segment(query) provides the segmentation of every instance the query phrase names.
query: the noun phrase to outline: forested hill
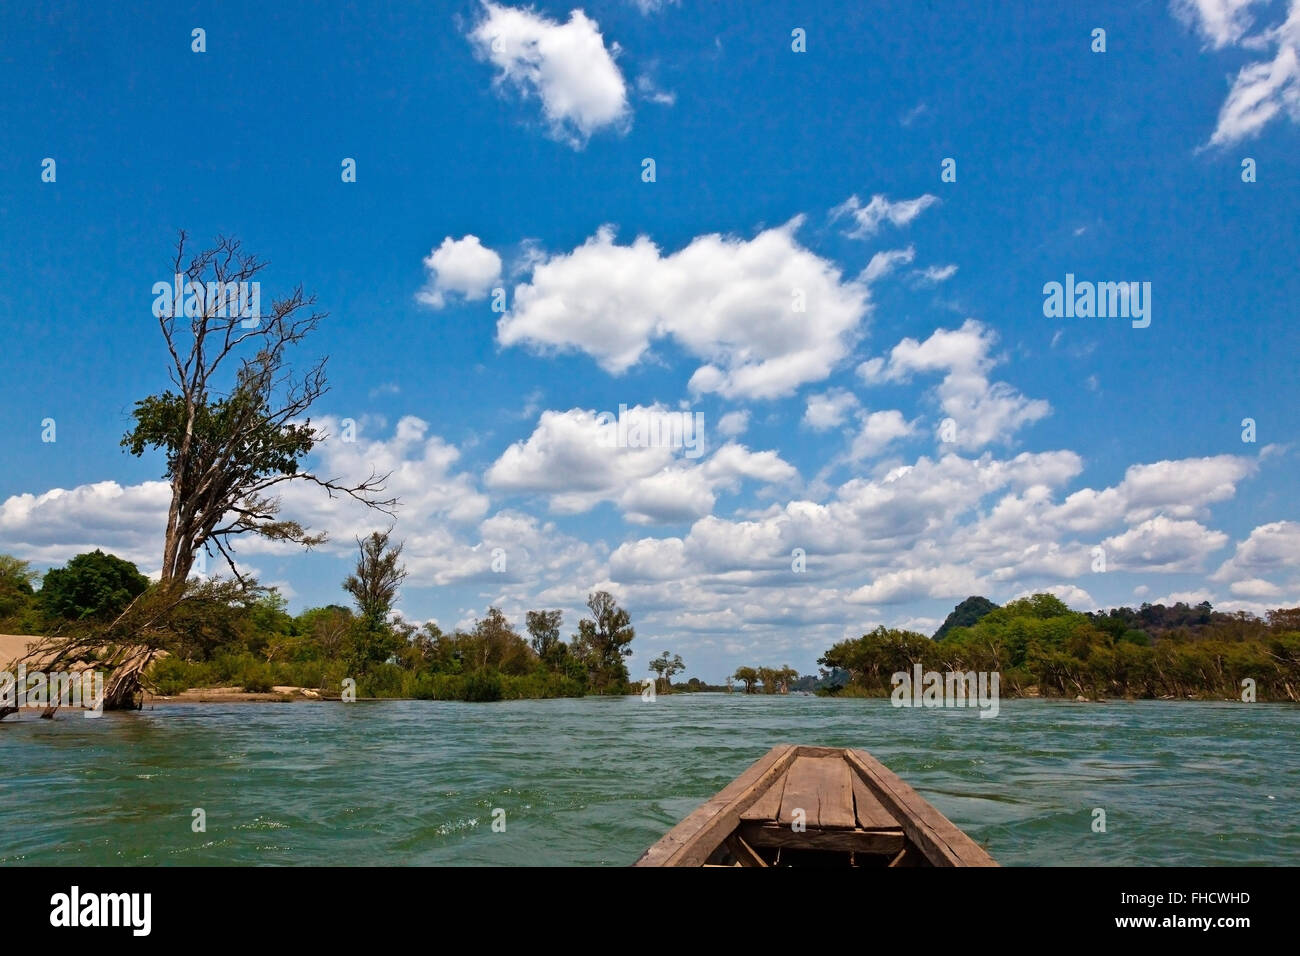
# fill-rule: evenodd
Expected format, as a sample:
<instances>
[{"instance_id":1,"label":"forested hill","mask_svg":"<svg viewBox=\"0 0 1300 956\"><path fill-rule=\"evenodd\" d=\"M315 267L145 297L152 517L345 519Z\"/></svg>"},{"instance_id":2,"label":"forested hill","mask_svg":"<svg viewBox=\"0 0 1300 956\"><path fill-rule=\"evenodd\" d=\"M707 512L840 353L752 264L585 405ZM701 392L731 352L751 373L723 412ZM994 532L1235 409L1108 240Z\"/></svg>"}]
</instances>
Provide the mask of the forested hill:
<instances>
[{"instance_id":1,"label":"forested hill","mask_svg":"<svg viewBox=\"0 0 1300 956\"><path fill-rule=\"evenodd\" d=\"M1088 613L1073 611L1051 594L1038 594L998 607L980 596L963 600L932 639L912 631L880 627L859 638L836 643L818 662L824 668L842 668L852 676L843 692L886 696L891 690L891 675L921 665L927 670L1000 672L1002 694L1010 696L1026 695L1104 697L1212 697L1232 700L1257 691L1259 700L1300 700L1300 608L1271 610L1262 618L1246 612L1220 613L1209 604L1142 605Z\"/></svg>"},{"instance_id":2,"label":"forested hill","mask_svg":"<svg viewBox=\"0 0 1300 956\"><path fill-rule=\"evenodd\" d=\"M998 605L981 596L970 596L956 606L933 636L933 640L941 640L952 628L973 626L983 616L996 609Z\"/></svg>"}]
</instances>

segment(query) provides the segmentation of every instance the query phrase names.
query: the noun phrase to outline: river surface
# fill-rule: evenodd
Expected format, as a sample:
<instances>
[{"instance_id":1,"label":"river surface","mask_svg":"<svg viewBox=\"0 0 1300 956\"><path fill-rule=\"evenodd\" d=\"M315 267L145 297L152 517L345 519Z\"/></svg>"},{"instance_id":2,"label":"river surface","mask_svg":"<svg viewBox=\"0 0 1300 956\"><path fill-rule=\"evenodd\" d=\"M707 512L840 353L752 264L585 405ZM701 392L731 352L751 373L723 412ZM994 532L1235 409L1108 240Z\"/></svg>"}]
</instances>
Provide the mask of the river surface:
<instances>
[{"instance_id":1,"label":"river surface","mask_svg":"<svg viewBox=\"0 0 1300 956\"><path fill-rule=\"evenodd\" d=\"M291 864L628 865L669 828L778 742L867 748L1005 865L1122 865L1300 864L1300 706L1268 703L1003 701L997 718L980 720L977 710L897 710L884 701L682 693L645 702L636 697L489 703L425 702L158 705L156 709L89 720L70 710L47 722L28 714L0 722L0 864ZM1095 807L1105 811L1106 833L1094 832ZM493 830L493 809L504 809L505 832ZM198 807L205 813L206 833L192 829Z\"/></svg>"}]
</instances>

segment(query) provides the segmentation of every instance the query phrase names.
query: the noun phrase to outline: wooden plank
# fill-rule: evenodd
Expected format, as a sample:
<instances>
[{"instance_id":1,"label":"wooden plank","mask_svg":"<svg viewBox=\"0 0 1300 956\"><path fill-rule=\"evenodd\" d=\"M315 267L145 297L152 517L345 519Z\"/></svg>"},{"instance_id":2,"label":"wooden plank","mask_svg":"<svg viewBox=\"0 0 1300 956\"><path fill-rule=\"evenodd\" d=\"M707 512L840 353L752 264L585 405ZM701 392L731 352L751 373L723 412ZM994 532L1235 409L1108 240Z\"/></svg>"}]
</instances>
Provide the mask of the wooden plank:
<instances>
[{"instance_id":1,"label":"wooden plank","mask_svg":"<svg viewBox=\"0 0 1300 956\"><path fill-rule=\"evenodd\" d=\"M897 819L908 837L935 866L994 866L998 865L984 850L890 770L865 751L845 750L845 758L870 790Z\"/></svg>"},{"instance_id":2,"label":"wooden plank","mask_svg":"<svg viewBox=\"0 0 1300 956\"><path fill-rule=\"evenodd\" d=\"M739 823L741 813L746 810L783 775L795 758L797 748L791 745L778 745L758 760L720 792L686 817L642 855L634 865L639 866L700 866Z\"/></svg>"},{"instance_id":3,"label":"wooden plank","mask_svg":"<svg viewBox=\"0 0 1300 956\"><path fill-rule=\"evenodd\" d=\"M780 823L789 825L795 821L795 810L804 810L804 822L809 829L853 828L855 824L851 779L854 774L841 756L805 756L801 753L795 760L788 773L777 819Z\"/></svg>"},{"instance_id":4,"label":"wooden plank","mask_svg":"<svg viewBox=\"0 0 1300 956\"><path fill-rule=\"evenodd\" d=\"M747 821L777 821L787 777L783 775L758 798L748 809L741 813L741 819Z\"/></svg>"},{"instance_id":5,"label":"wooden plank","mask_svg":"<svg viewBox=\"0 0 1300 956\"><path fill-rule=\"evenodd\" d=\"M816 828L820 817L819 761L824 758L797 756L787 774L779 813L777 819L780 824L790 825L800 819L806 826Z\"/></svg>"},{"instance_id":6,"label":"wooden plank","mask_svg":"<svg viewBox=\"0 0 1300 956\"><path fill-rule=\"evenodd\" d=\"M852 788L853 772L842 756L821 758L822 774L819 782L820 790L819 798L820 813L819 826L824 829L851 829L855 827L854 797Z\"/></svg>"},{"instance_id":7,"label":"wooden plank","mask_svg":"<svg viewBox=\"0 0 1300 956\"><path fill-rule=\"evenodd\" d=\"M797 746L798 756L811 757L834 757L842 759L846 748L802 745Z\"/></svg>"},{"instance_id":8,"label":"wooden plank","mask_svg":"<svg viewBox=\"0 0 1300 956\"><path fill-rule=\"evenodd\" d=\"M901 824L884 806L857 774L852 774L852 785L857 826L863 830L886 829L897 829ZM845 768L850 768L846 761Z\"/></svg>"},{"instance_id":9,"label":"wooden plank","mask_svg":"<svg viewBox=\"0 0 1300 956\"><path fill-rule=\"evenodd\" d=\"M734 832L724 841L742 867L748 867L767 868L769 864L738 834Z\"/></svg>"},{"instance_id":10,"label":"wooden plank","mask_svg":"<svg viewBox=\"0 0 1300 956\"><path fill-rule=\"evenodd\" d=\"M778 847L791 849L822 850L888 855L897 855L905 846L904 832L900 829L889 831L827 830L810 828L801 832L792 831L788 825L747 823L741 825L740 834L746 842L755 847Z\"/></svg>"}]
</instances>

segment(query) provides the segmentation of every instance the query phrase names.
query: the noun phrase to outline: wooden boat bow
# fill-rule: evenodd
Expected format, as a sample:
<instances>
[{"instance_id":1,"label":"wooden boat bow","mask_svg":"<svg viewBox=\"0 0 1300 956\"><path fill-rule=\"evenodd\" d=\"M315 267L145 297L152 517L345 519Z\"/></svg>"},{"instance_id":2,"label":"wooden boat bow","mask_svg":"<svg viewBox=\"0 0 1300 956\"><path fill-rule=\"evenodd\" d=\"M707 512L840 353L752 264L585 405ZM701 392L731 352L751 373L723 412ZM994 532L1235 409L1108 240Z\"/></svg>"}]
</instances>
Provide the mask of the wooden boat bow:
<instances>
[{"instance_id":1,"label":"wooden boat bow","mask_svg":"<svg viewBox=\"0 0 1300 956\"><path fill-rule=\"evenodd\" d=\"M734 781L675 826L638 859L635 866L743 866L758 867L796 865L907 866L997 866L996 862L975 842L868 752L857 749L779 745L760 758Z\"/></svg>"}]
</instances>

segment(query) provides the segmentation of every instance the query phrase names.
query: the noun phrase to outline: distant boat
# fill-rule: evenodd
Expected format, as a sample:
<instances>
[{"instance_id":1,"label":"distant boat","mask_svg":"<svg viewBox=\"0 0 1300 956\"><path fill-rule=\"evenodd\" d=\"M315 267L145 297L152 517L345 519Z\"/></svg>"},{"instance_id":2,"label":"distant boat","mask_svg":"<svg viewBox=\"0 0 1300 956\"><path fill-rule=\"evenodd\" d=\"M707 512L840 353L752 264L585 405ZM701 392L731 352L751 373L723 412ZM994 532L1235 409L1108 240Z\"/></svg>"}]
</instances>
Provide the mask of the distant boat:
<instances>
[{"instance_id":1,"label":"distant boat","mask_svg":"<svg viewBox=\"0 0 1300 956\"><path fill-rule=\"evenodd\" d=\"M636 866L689 867L857 866L861 867L998 866L982 848L868 752L853 749L782 745L773 748L720 792L685 818L637 859Z\"/></svg>"}]
</instances>

